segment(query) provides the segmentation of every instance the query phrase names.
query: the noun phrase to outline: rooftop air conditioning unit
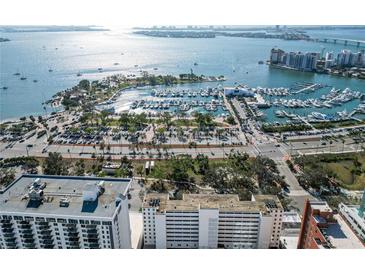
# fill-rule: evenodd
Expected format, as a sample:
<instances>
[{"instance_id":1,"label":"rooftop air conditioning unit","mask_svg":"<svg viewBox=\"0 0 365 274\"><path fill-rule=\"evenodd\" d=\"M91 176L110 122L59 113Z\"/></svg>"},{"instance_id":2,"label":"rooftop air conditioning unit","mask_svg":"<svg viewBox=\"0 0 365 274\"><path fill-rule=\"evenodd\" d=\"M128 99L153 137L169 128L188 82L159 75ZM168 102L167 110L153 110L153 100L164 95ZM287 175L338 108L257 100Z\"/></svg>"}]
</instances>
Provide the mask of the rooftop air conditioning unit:
<instances>
[{"instance_id":1,"label":"rooftop air conditioning unit","mask_svg":"<svg viewBox=\"0 0 365 274\"><path fill-rule=\"evenodd\" d=\"M85 185L83 191L83 201L86 201L91 202L96 201L103 188L99 185L94 183L89 183Z\"/></svg>"},{"instance_id":2,"label":"rooftop air conditioning unit","mask_svg":"<svg viewBox=\"0 0 365 274\"><path fill-rule=\"evenodd\" d=\"M61 207L68 207L70 202L68 198L61 198L59 205Z\"/></svg>"}]
</instances>

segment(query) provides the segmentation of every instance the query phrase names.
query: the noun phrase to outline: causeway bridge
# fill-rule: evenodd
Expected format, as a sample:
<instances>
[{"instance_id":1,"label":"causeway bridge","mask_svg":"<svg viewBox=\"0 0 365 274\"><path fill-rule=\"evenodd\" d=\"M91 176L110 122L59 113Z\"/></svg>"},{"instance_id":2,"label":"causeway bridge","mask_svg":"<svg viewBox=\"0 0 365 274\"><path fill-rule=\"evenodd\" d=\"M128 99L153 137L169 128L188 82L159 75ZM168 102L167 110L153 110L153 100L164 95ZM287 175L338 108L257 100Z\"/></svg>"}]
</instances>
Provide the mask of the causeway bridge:
<instances>
[{"instance_id":1,"label":"causeway bridge","mask_svg":"<svg viewBox=\"0 0 365 274\"><path fill-rule=\"evenodd\" d=\"M317 42L325 43L340 44L346 46L354 46L358 48L363 47L365 48L365 41L361 40L346 39L340 38L315 38L317 39L313 39Z\"/></svg>"}]
</instances>

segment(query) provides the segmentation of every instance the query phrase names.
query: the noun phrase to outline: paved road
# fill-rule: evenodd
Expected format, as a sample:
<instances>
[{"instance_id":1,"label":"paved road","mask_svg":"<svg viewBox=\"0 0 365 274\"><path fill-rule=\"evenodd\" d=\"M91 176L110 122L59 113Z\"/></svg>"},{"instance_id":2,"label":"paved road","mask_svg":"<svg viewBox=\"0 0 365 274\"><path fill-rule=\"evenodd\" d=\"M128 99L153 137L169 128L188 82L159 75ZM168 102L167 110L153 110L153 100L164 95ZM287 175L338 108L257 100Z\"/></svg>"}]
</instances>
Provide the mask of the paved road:
<instances>
[{"instance_id":1,"label":"paved road","mask_svg":"<svg viewBox=\"0 0 365 274\"><path fill-rule=\"evenodd\" d=\"M305 202L308 199L316 199L302 188L299 183L297 179L292 172L288 166L285 161L289 156L289 155L285 148L278 144L276 140L269 137L267 141L260 141L255 144L259 152L259 154L268 157L272 159L276 162L280 175L283 176L285 181L289 187L289 191L288 196L292 200L291 205L296 208L302 213L303 213Z\"/></svg>"},{"instance_id":2,"label":"paved road","mask_svg":"<svg viewBox=\"0 0 365 274\"><path fill-rule=\"evenodd\" d=\"M109 156L109 152L105 148L104 153L97 145L95 149L91 146L61 145L48 145L45 143L40 143L34 144L32 148L27 148L25 143L17 143L11 148L5 149L5 144L1 150L1 157L7 158L23 156L27 155L27 149L29 156L44 157L48 156L48 152L60 152L64 158L79 159L90 159L94 152L96 156L100 155ZM246 146L234 147L216 147L194 148L171 148L167 150L170 155L189 154L195 157L199 154L204 154L211 158L216 158L221 159L228 156L232 149L235 151L246 152L251 156L255 155L253 151L255 149L250 145ZM138 154L135 159L139 159L158 158L159 152L164 156L166 151L163 149L148 149L144 148L137 151ZM111 147L110 154L112 159L118 160L123 156L132 156L131 151L128 147ZM46 148L46 152L42 153L43 148Z\"/></svg>"},{"instance_id":3,"label":"paved road","mask_svg":"<svg viewBox=\"0 0 365 274\"><path fill-rule=\"evenodd\" d=\"M338 140L329 141L319 140L307 140L283 143L283 146L289 154L294 155L298 154L303 155L308 155L328 153L339 153L354 152L358 152L362 150L362 145L364 145L360 143L355 143L353 139L349 138L344 138L345 142Z\"/></svg>"},{"instance_id":4,"label":"paved road","mask_svg":"<svg viewBox=\"0 0 365 274\"><path fill-rule=\"evenodd\" d=\"M232 98L232 103L236 109L241 119L246 120L247 118L245 111L243 110L239 102L235 97L233 100Z\"/></svg>"}]
</instances>

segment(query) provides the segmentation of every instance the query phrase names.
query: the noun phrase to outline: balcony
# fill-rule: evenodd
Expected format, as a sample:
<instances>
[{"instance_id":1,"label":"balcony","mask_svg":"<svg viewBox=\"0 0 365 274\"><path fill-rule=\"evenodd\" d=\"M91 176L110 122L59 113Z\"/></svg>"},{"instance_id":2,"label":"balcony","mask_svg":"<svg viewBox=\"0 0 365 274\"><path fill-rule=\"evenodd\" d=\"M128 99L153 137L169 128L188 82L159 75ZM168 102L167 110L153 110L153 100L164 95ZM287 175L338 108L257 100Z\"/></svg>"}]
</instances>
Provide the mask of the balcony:
<instances>
[{"instance_id":1,"label":"balcony","mask_svg":"<svg viewBox=\"0 0 365 274\"><path fill-rule=\"evenodd\" d=\"M13 229L11 228L6 228L1 230L3 231L1 232L6 233L12 233L13 231Z\"/></svg>"},{"instance_id":2,"label":"balcony","mask_svg":"<svg viewBox=\"0 0 365 274\"><path fill-rule=\"evenodd\" d=\"M88 229L96 229L97 227L97 225L86 225L85 227Z\"/></svg>"},{"instance_id":3,"label":"balcony","mask_svg":"<svg viewBox=\"0 0 365 274\"><path fill-rule=\"evenodd\" d=\"M47 222L37 222L36 225L49 225L49 223Z\"/></svg>"},{"instance_id":4,"label":"balcony","mask_svg":"<svg viewBox=\"0 0 365 274\"><path fill-rule=\"evenodd\" d=\"M52 233L52 231L50 230L42 230L41 232L40 230L38 234L41 235L51 235Z\"/></svg>"},{"instance_id":5,"label":"balcony","mask_svg":"<svg viewBox=\"0 0 365 274\"><path fill-rule=\"evenodd\" d=\"M23 233L22 238L27 239L33 239L33 234L24 234Z\"/></svg>"},{"instance_id":6,"label":"balcony","mask_svg":"<svg viewBox=\"0 0 365 274\"><path fill-rule=\"evenodd\" d=\"M46 230L50 229L50 226L48 225L40 225L36 227L40 230Z\"/></svg>"},{"instance_id":7,"label":"balcony","mask_svg":"<svg viewBox=\"0 0 365 274\"><path fill-rule=\"evenodd\" d=\"M53 245L54 243L54 242L51 238L50 240L46 240L40 241L40 244L47 245Z\"/></svg>"},{"instance_id":8,"label":"balcony","mask_svg":"<svg viewBox=\"0 0 365 274\"><path fill-rule=\"evenodd\" d=\"M33 235L33 230L31 229L23 229L25 230L20 230L19 233L23 235Z\"/></svg>"},{"instance_id":9,"label":"balcony","mask_svg":"<svg viewBox=\"0 0 365 274\"><path fill-rule=\"evenodd\" d=\"M70 238L75 237L79 237L79 233L77 232L66 232L65 235L67 237L72 237Z\"/></svg>"},{"instance_id":10,"label":"balcony","mask_svg":"<svg viewBox=\"0 0 365 274\"><path fill-rule=\"evenodd\" d=\"M72 242L74 243L69 243L67 244L68 248L75 249L80 249L80 246L78 242Z\"/></svg>"},{"instance_id":11,"label":"balcony","mask_svg":"<svg viewBox=\"0 0 365 274\"><path fill-rule=\"evenodd\" d=\"M66 237L65 239L70 242L78 242L79 241L79 237Z\"/></svg>"},{"instance_id":12,"label":"balcony","mask_svg":"<svg viewBox=\"0 0 365 274\"><path fill-rule=\"evenodd\" d=\"M38 237L40 238L38 239L43 240L53 240L53 236L51 235L42 235Z\"/></svg>"},{"instance_id":13,"label":"balcony","mask_svg":"<svg viewBox=\"0 0 365 274\"><path fill-rule=\"evenodd\" d=\"M87 233L92 234L98 234L98 230L96 229L87 229L87 231L86 229Z\"/></svg>"},{"instance_id":14,"label":"balcony","mask_svg":"<svg viewBox=\"0 0 365 274\"><path fill-rule=\"evenodd\" d=\"M41 245L41 248L48 249L54 249L54 246L56 245L52 244L48 244L44 245Z\"/></svg>"},{"instance_id":15,"label":"balcony","mask_svg":"<svg viewBox=\"0 0 365 274\"><path fill-rule=\"evenodd\" d=\"M77 228L77 225L75 224L64 224L63 227L66 228Z\"/></svg>"},{"instance_id":16,"label":"balcony","mask_svg":"<svg viewBox=\"0 0 365 274\"><path fill-rule=\"evenodd\" d=\"M99 242L98 239L88 239L87 242L92 243L98 243Z\"/></svg>"},{"instance_id":17,"label":"balcony","mask_svg":"<svg viewBox=\"0 0 365 274\"><path fill-rule=\"evenodd\" d=\"M36 244L34 243L25 243L23 244L24 248L31 249L35 249L36 248Z\"/></svg>"},{"instance_id":18,"label":"balcony","mask_svg":"<svg viewBox=\"0 0 365 274\"><path fill-rule=\"evenodd\" d=\"M11 242L13 243L6 243L6 248L9 249L17 249L17 243L15 242Z\"/></svg>"},{"instance_id":19,"label":"balcony","mask_svg":"<svg viewBox=\"0 0 365 274\"><path fill-rule=\"evenodd\" d=\"M28 243L31 244L29 243L34 243L34 239L32 238L26 238L28 239L23 239L23 243L25 244Z\"/></svg>"},{"instance_id":20,"label":"balcony","mask_svg":"<svg viewBox=\"0 0 365 274\"><path fill-rule=\"evenodd\" d=\"M87 238L90 239L98 239L98 237L99 239L98 234L87 234Z\"/></svg>"},{"instance_id":21,"label":"balcony","mask_svg":"<svg viewBox=\"0 0 365 274\"><path fill-rule=\"evenodd\" d=\"M0 223L3 224L9 224L10 223L11 225L11 220L0 220Z\"/></svg>"},{"instance_id":22,"label":"balcony","mask_svg":"<svg viewBox=\"0 0 365 274\"><path fill-rule=\"evenodd\" d=\"M8 229L13 227L13 224L11 223L4 223L1 225L2 229Z\"/></svg>"},{"instance_id":23,"label":"balcony","mask_svg":"<svg viewBox=\"0 0 365 274\"><path fill-rule=\"evenodd\" d=\"M92 249L100 249L100 248L99 244L95 243L91 243L90 245L89 243L89 248Z\"/></svg>"},{"instance_id":24,"label":"balcony","mask_svg":"<svg viewBox=\"0 0 365 274\"><path fill-rule=\"evenodd\" d=\"M31 229L32 227L32 225L28 224L20 224L22 225L18 225L19 229Z\"/></svg>"},{"instance_id":25,"label":"balcony","mask_svg":"<svg viewBox=\"0 0 365 274\"><path fill-rule=\"evenodd\" d=\"M21 225L25 224L29 224L29 221L21 221L17 224L21 224Z\"/></svg>"},{"instance_id":26,"label":"balcony","mask_svg":"<svg viewBox=\"0 0 365 274\"><path fill-rule=\"evenodd\" d=\"M12 243L16 241L16 237L12 236L13 237L4 237L5 242L8 243Z\"/></svg>"},{"instance_id":27,"label":"balcony","mask_svg":"<svg viewBox=\"0 0 365 274\"><path fill-rule=\"evenodd\" d=\"M76 228L67 228L63 231L67 232L72 233L78 233L78 229Z\"/></svg>"},{"instance_id":28,"label":"balcony","mask_svg":"<svg viewBox=\"0 0 365 274\"><path fill-rule=\"evenodd\" d=\"M4 238L15 237L15 234L12 232L7 232L9 233L5 233L3 234Z\"/></svg>"}]
</instances>

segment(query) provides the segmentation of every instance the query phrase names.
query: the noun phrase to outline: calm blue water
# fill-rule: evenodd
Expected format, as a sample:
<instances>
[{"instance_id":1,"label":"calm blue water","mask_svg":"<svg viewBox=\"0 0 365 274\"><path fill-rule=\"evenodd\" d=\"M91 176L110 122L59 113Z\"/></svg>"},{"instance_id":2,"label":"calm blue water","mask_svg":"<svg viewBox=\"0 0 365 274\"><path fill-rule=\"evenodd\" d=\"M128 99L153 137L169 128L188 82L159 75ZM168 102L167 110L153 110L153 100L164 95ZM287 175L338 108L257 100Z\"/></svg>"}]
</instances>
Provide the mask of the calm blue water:
<instances>
[{"instance_id":1,"label":"calm blue water","mask_svg":"<svg viewBox=\"0 0 365 274\"><path fill-rule=\"evenodd\" d=\"M12 42L1 43L0 58L0 87L7 86L9 90L0 90L0 120L34 114L40 114L44 113L41 102L50 98L58 91L73 86L83 78L92 80L101 78L107 75L118 73L137 73L140 69L162 74L176 74L189 72L192 67L195 74L216 75L225 75L227 79L224 85L233 85L237 82L251 86L274 87L287 87L297 82L318 82L341 88L348 88L365 91L365 81L354 80L331 76L271 69L265 65L258 65L258 60L268 60L270 48L276 46L288 51L321 51L324 46L326 50L341 51L343 45L321 44L312 42L241 38L219 37L215 39L175 39L144 37L131 34L129 29L115 29L108 32L72 32L50 33L0 33L0 37L8 37ZM365 30L347 30L343 36L350 39L358 39L365 40ZM316 35L325 35L330 38L342 34L336 30L324 32L317 31ZM28 80L21 81L18 76L13 76L17 71ZM353 102L343 107L351 110ZM99 67L103 67L103 73L97 72ZM79 72L83 73L82 78L75 75ZM199 66L193 66L194 62L198 62ZM154 67L158 67L158 71L153 71ZM53 68L53 72L48 72L49 68ZM115 66L115 61L121 64ZM351 49L356 50L356 48L347 46ZM38 82L34 83L35 78Z\"/></svg>"}]
</instances>

